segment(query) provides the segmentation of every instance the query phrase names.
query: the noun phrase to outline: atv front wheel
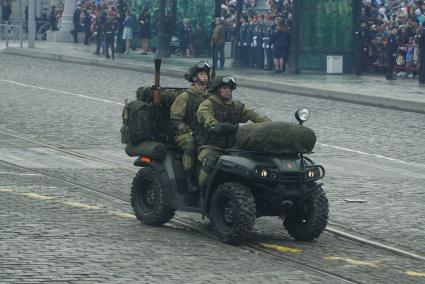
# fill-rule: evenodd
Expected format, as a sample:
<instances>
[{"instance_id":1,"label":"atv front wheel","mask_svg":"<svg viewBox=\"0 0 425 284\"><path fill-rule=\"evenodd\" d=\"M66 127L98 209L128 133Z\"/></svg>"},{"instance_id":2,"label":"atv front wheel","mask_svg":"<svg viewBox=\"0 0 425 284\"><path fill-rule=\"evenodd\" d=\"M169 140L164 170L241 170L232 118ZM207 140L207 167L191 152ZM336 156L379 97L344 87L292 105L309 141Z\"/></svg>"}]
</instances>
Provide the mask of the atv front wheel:
<instances>
[{"instance_id":1,"label":"atv front wheel","mask_svg":"<svg viewBox=\"0 0 425 284\"><path fill-rule=\"evenodd\" d=\"M140 169L133 180L131 191L131 204L134 210L136 217L144 224L158 226L168 222L174 215L175 209L168 207L165 203L163 189L156 174L153 169L145 167L145 168Z\"/></svg>"},{"instance_id":2,"label":"atv front wheel","mask_svg":"<svg viewBox=\"0 0 425 284\"><path fill-rule=\"evenodd\" d=\"M223 242L236 245L241 241L243 237L250 233L254 225L256 217L256 208L254 198L249 188L242 184L231 182L227 182L218 186L212 197L208 216L211 222L212 227L217 235Z\"/></svg>"},{"instance_id":3,"label":"atv front wheel","mask_svg":"<svg viewBox=\"0 0 425 284\"><path fill-rule=\"evenodd\" d=\"M329 207L327 198L322 188L320 187L314 191L300 208L293 208L295 209L284 218L284 226L290 235L297 240L304 241L310 241L316 239L324 230L327 224L328 219Z\"/></svg>"}]
</instances>

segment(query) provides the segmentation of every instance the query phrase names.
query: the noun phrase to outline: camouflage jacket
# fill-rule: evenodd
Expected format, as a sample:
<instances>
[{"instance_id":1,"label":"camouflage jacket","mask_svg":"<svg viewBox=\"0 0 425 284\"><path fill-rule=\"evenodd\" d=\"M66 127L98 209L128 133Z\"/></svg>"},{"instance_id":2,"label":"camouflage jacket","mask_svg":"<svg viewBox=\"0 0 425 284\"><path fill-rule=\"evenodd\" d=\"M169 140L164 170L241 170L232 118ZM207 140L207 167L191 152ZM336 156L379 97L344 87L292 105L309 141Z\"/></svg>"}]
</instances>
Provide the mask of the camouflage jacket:
<instances>
[{"instance_id":1,"label":"camouflage jacket","mask_svg":"<svg viewBox=\"0 0 425 284\"><path fill-rule=\"evenodd\" d=\"M209 132L209 130L215 123L220 122L233 123L231 124L243 123L250 121L257 123L272 121L268 117L260 115L253 110L245 107L241 102L230 99L226 101L221 100L217 95L213 95L201 103L198 109L197 114L199 125L199 127L196 132L195 137L197 139L198 145L203 145L207 144L225 148L230 147L229 141L229 137L212 137Z\"/></svg>"},{"instance_id":2,"label":"camouflage jacket","mask_svg":"<svg viewBox=\"0 0 425 284\"><path fill-rule=\"evenodd\" d=\"M197 90L193 83L188 90L178 95L171 107L170 112L170 117L174 127L176 131L176 135L180 135L192 132L198 127L198 121L196 115L197 110L202 101L209 97L208 91L201 92Z\"/></svg>"}]
</instances>

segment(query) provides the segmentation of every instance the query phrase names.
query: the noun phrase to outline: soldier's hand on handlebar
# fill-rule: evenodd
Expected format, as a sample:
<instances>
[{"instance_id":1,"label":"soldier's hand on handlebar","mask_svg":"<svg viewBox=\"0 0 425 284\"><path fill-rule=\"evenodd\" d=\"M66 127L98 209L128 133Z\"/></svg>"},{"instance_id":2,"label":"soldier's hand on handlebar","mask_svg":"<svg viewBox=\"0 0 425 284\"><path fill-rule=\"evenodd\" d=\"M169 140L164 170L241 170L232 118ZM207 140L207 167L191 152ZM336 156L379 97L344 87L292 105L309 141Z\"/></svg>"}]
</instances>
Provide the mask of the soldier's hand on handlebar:
<instances>
[{"instance_id":1,"label":"soldier's hand on handlebar","mask_svg":"<svg viewBox=\"0 0 425 284\"><path fill-rule=\"evenodd\" d=\"M214 134L222 136L228 135L234 133L234 132L236 129L236 125L230 123L226 123L216 122L211 128L211 130Z\"/></svg>"}]
</instances>

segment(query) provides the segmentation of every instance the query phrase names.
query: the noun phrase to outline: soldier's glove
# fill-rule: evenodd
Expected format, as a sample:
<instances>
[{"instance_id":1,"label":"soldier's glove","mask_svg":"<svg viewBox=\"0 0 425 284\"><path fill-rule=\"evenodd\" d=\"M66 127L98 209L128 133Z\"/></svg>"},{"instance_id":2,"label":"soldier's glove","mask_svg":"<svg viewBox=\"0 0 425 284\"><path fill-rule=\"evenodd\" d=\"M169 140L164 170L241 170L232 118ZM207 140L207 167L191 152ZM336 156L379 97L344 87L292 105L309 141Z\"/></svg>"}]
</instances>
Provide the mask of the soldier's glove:
<instances>
[{"instance_id":1,"label":"soldier's glove","mask_svg":"<svg viewBox=\"0 0 425 284\"><path fill-rule=\"evenodd\" d=\"M211 128L212 133L219 136L225 136L234 133L235 129L236 131L236 127L234 124L228 123L224 123L216 122Z\"/></svg>"}]
</instances>

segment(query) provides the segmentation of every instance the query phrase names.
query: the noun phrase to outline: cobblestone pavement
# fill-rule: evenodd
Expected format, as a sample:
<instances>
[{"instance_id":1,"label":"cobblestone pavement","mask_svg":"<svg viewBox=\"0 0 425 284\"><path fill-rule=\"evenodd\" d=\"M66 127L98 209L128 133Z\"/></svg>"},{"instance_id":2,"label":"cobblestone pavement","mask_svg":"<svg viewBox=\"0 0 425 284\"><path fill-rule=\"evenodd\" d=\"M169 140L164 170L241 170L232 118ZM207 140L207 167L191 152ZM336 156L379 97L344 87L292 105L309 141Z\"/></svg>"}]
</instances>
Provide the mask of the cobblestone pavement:
<instances>
[{"instance_id":1,"label":"cobblestone pavement","mask_svg":"<svg viewBox=\"0 0 425 284\"><path fill-rule=\"evenodd\" d=\"M247 104L275 119L293 120L293 111L300 106L308 106L312 113L312 120L307 124L316 131L319 143L312 157L325 166L328 172L324 182L331 206L331 221L345 228L375 239L387 241L420 252L425 248L423 241L425 225L421 217L424 200L421 185L423 178L424 136L423 115L338 102L280 94L254 91L241 87L234 94ZM138 86L152 83L151 74L106 69L0 55L2 66L0 73L0 102L3 107L0 116L0 130L14 131L26 137L113 159L117 159L123 148L119 143L119 133L121 110L120 102L126 97L133 97ZM45 169L46 173L58 174L71 181L77 180L86 185L93 185L93 179L106 181L93 186L111 194L128 198L128 190L132 175L127 172L108 169L75 169L68 171ZM281 226L278 220L265 218L258 223L259 230L274 235ZM163 85L185 85L182 80L162 77ZM344 201L351 198L364 199L366 203L351 203ZM130 160L122 155L120 161L131 166ZM7 145L7 137L1 136L1 143Z\"/></svg>"},{"instance_id":2,"label":"cobblestone pavement","mask_svg":"<svg viewBox=\"0 0 425 284\"><path fill-rule=\"evenodd\" d=\"M68 157L67 163L61 163L63 156L45 151L43 160L36 159L31 168L36 170L31 172L0 162L0 199L5 201L0 211L2 254L0 277L3 283L47 282L76 283L94 282L99 283L177 283L231 283L345 283L342 279L307 271L284 260L271 257L250 248L240 248L228 246L174 223L158 228L140 225L132 213L127 201L129 192L119 187L131 180L131 174L111 166L96 169L91 162L77 166L76 158ZM270 218L261 218L247 243L258 244L268 250L284 252L289 259L362 283L419 283L424 274L425 267L423 263L394 255L325 233L316 241L309 243L296 242L282 231L282 224L270 229ZM15 138L0 137L1 149L20 150L27 160L34 160L32 151L40 151L28 142L22 144ZM208 222L202 221L197 214L178 213L176 219L193 224L208 231ZM50 179L44 174L93 188L92 190ZM116 196L119 200L108 195Z\"/></svg>"},{"instance_id":3,"label":"cobblestone pavement","mask_svg":"<svg viewBox=\"0 0 425 284\"><path fill-rule=\"evenodd\" d=\"M225 70L220 72L236 74L241 82L245 85L256 89L261 88L279 92L290 92L306 96L328 98L365 104L384 106L390 108L402 109L425 113L425 90L418 82L417 78L399 78L397 82L384 80L384 75L354 76L349 74L339 75L328 75L315 72L303 72L299 74L275 74L269 71L249 69L232 69L232 59L226 59ZM36 47L32 49L24 48L10 48L3 52L67 62L76 62L88 65L104 66L128 70L149 70L153 72L153 63L154 54L141 55L136 51L126 55L119 55L115 61L106 60L104 56L93 56L93 46L85 46L80 44L43 42L37 42ZM200 60L212 60L208 58L185 58L173 56L163 59L163 72L175 76L183 76L188 66Z\"/></svg>"},{"instance_id":4,"label":"cobblestone pavement","mask_svg":"<svg viewBox=\"0 0 425 284\"><path fill-rule=\"evenodd\" d=\"M1 177L0 200L5 201L0 208L1 242L0 283L324 283L341 283L340 281L299 268L288 262L277 261L273 257L229 246L223 248L223 244L181 227L170 224L162 227L150 227L141 225L135 218L127 204L43 178L0 165Z\"/></svg>"}]
</instances>

